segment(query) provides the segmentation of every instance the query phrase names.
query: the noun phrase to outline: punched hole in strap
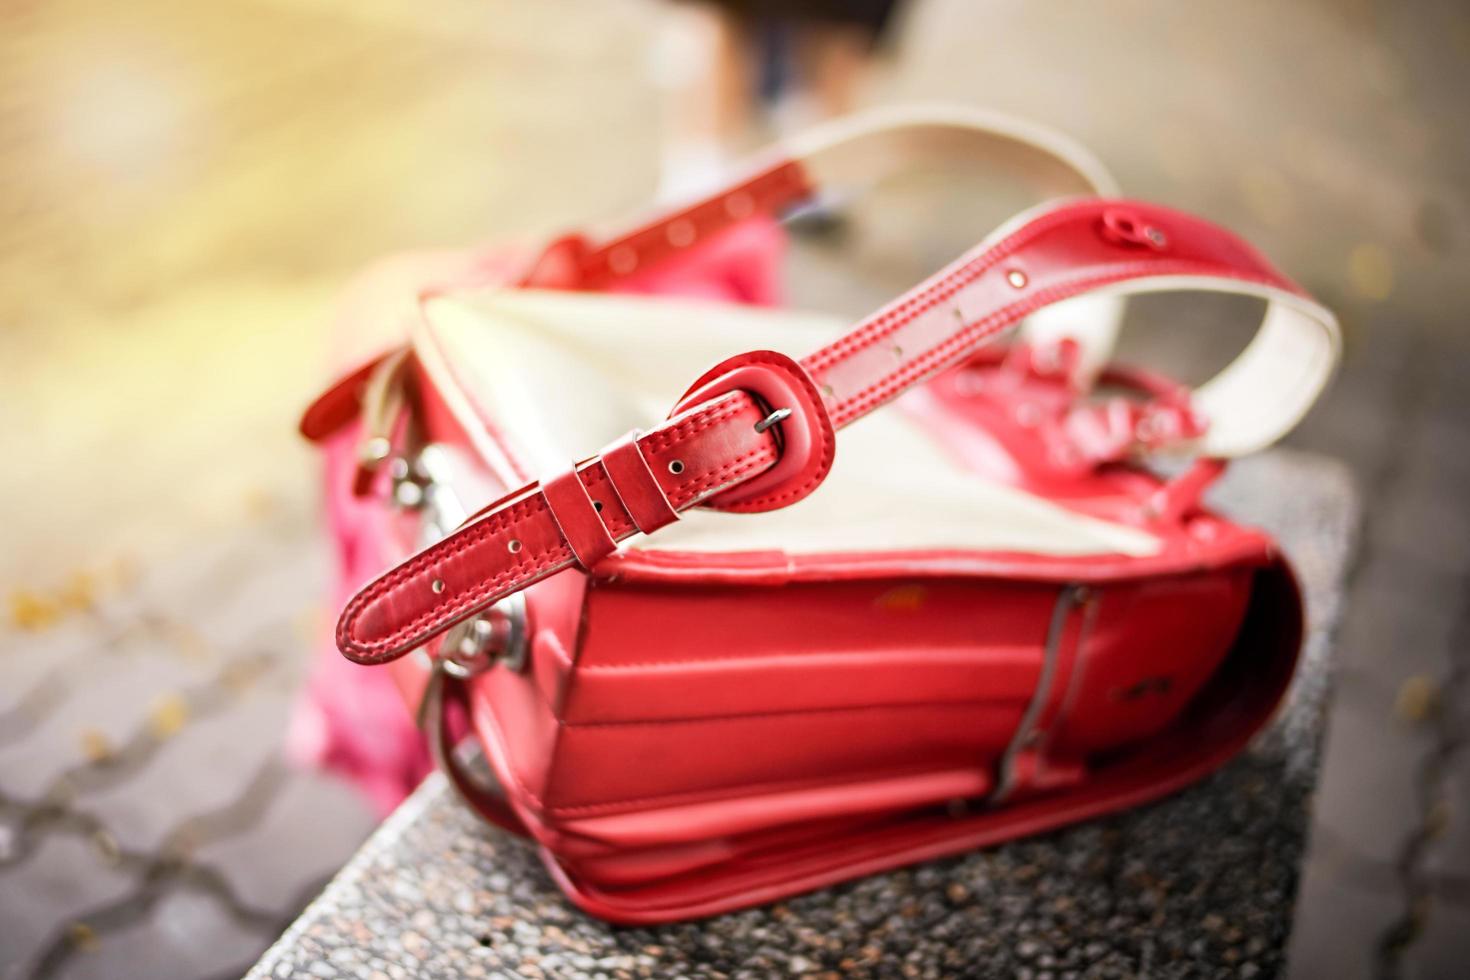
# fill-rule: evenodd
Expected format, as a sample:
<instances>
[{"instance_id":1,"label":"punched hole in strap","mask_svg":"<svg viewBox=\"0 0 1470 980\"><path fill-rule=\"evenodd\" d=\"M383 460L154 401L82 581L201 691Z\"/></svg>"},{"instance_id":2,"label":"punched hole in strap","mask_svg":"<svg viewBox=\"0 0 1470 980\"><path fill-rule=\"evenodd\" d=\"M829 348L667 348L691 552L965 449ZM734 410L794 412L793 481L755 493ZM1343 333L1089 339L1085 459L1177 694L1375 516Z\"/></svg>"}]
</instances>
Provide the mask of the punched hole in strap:
<instances>
[{"instance_id":1,"label":"punched hole in strap","mask_svg":"<svg viewBox=\"0 0 1470 980\"><path fill-rule=\"evenodd\" d=\"M650 533L678 519L678 514L668 499L636 441L637 433L633 432L623 437L600 453L602 464L619 499L641 532Z\"/></svg>"},{"instance_id":2,"label":"punched hole in strap","mask_svg":"<svg viewBox=\"0 0 1470 980\"><path fill-rule=\"evenodd\" d=\"M596 506L590 497L574 465L569 471L542 481L541 491L555 522L580 564L587 569L616 549L616 543L609 533Z\"/></svg>"}]
</instances>

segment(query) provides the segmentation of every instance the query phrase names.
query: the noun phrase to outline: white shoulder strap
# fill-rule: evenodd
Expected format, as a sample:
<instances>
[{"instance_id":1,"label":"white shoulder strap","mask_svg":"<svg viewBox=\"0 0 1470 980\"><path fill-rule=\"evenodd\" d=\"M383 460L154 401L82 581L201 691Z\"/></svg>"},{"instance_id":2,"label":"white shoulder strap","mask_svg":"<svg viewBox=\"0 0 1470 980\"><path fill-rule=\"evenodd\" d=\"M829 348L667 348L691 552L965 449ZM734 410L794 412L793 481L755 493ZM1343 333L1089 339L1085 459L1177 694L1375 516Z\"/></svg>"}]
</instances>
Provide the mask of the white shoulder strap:
<instances>
[{"instance_id":1,"label":"white shoulder strap","mask_svg":"<svg viewBox=\"0 0 1470 980\"><path fill-rule=\"evenodd\" d=\"M993 111L952 105L924 104L876 109L814 128L783 144L783 150L799 161L815 186L860 186L874 184L890 174L937 160L972 161L974 165L1015 174L1036 188L1043 201L1077 196L1116 197L1121 193L1115 180L1095 155L1078 142L1048 127ZM1088 385L1111 356L1122 319L1124 302L1115 296L1088 295L1039 310L1024 321L1019 332L1029 343L1046 344L1069 336L1081 347L1078 373Z\"/></svg>"}]
</instances>

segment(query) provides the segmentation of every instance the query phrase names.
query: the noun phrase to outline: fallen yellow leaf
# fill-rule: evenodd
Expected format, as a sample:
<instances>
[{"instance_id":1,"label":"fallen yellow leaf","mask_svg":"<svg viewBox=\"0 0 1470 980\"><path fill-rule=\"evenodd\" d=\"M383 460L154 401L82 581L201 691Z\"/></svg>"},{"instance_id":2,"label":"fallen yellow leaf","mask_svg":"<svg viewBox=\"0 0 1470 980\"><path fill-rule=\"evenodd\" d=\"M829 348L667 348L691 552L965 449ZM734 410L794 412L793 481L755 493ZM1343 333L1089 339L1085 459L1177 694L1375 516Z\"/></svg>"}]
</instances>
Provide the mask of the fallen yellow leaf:
<instances>
[{"instance_id":1,"label":"fallen yellow leaf","mask_svg":"<svg viewBox=\"0 0 1470 980\"><path fill-rule=\"evenodd\" d=\"M156 702L149 715L149 728L155 738L161 740L171 737L184 727L189 718L189 708L187 702L178 693L169 693Z\"/></svg>"}]
</instances>

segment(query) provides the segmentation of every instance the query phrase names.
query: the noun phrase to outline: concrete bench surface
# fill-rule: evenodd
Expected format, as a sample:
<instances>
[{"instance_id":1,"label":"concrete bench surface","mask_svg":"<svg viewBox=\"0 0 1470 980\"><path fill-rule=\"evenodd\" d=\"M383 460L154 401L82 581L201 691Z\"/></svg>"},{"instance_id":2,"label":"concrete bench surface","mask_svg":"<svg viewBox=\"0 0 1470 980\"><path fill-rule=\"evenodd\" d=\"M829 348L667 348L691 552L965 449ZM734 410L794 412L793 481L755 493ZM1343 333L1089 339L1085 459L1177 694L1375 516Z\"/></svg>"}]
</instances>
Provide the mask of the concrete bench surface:
<instances>
[{"instance_id":1,"label":"concrete bench surface","mask_svg":"<svg viewBox=\"0 0 1470 980\"><path fill-rule=\"evenodd\" d=\"M765 907L698 922L650 928L614 927L580 913L555 890L530 844L479 823L437 774L428 779L379 830L250 973L251 978L320 977L762 977L789 975L900 977L1265 977L1282 972L1316 776L1329 673L1330 643L1358 523L1357 499L1344 467L1321 457L1283 450L1237 464L1212 494L1215 506L1274 531L1293 560L1306 590L1310 635L1285 709L1249 750L1206 781L1156 804L1045 835L808 894Z\"/></svg>"}]
</instances>

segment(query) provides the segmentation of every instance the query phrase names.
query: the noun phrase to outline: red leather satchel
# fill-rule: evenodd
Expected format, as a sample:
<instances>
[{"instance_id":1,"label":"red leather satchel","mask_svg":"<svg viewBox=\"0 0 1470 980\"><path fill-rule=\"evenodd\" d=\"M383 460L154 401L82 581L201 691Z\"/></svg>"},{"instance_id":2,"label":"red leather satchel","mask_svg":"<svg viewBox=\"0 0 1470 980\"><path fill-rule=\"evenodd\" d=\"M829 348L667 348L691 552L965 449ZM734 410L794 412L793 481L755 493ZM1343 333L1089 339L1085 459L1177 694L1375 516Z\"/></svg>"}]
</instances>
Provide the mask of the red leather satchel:
<instances>
[{"instance_id":1,"label":"red leather satchel","mask_svg":"<svg viewBox=\"0 0 1470 980\"><path fill-rule=\"evenodd\" d=\"M336 641L350 661L391 668L406 698L428 717L446 771L482 815L538 842L553 877L577 905L598 916L634 924L702 916L1047 829L1153 799L1199 778L1239 751L1271 715L1291 676L1302 633L1302 607L1291 571L1271 538L1205 509L1199 497L1231 457L1263 448L1295 424L1321 390L1339 352L1335 319L1237 237L1200 218L1143 202L1093 196L1052 201L1014 219L959 259L860 322L695 300L613 294L742 226L800 203L829 180L847 186L929 156L1008 163L1058 190L1111 190L1086 153L1045 132L985 115L931 112L887 115L812 135L718 194L602 243L569 236L515 276L465 276L414 289L403 309L411 339L341 382L308 411L302 429L315 440L360 425L357 493L388 500L380 546L398 561L345 604ZM1254 341L1221 375L1193 390L1148 372L1104 363L1124 294L1198 289L1254 297L1266 313ZM450 751L457 712L483 748L500 787L481 786ZM1167 453L1186 460L1163 476L1150 464Z\"/></svg>"}]
</instances>

